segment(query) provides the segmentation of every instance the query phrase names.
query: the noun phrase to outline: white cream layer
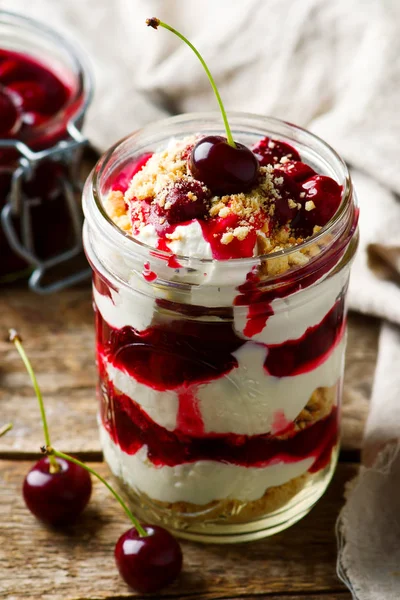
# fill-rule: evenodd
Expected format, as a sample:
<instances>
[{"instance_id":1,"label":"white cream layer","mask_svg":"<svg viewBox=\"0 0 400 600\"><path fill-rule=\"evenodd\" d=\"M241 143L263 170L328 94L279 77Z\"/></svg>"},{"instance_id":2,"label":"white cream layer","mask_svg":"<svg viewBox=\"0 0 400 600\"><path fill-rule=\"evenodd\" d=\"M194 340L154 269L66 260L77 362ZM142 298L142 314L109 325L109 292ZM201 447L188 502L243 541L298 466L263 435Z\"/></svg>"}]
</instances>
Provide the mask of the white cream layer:
<instances>
[{"instance_id":1,"label":"white cream layer","mask_svg":"<svg viewBox=\"0 0 400 600\"><path fill-rule=\"evenodd\" d=\"M152 322L155 305L155 298L150 297L139 292L135 293L121 287L118 292L110 288L111 298L98 292L95 286L93 286L93 296L94 302L103 319L112 327L116 329L120 329L126 326L130 326L140 332L148 328ZM136 278L135 287L138 283Z\"/></svg>"},{"instance_id":2,"label":"white cream layer","mask_svg":"<svg viewBox=\"0 0 400 600\"><path fill-rule=\"evenodd\" d=\"M165 466L155 467L147 457L147 448L143 447L134 455L125 454L113 441L104 427L100 424L100 433L104 456L113 473L120 478L131 488L147 495L152 499L164 502L187 502L199 505L203 505L215 500L236 499L242 501L252 501L261 498L269 487L282 485L290 480L303 474L311 467L315 459L311 457L294 463L277 463L264 468L246 467L213 461L199 461L192 463L187 463L173 467Z\"/></svg>"},{"instance_id":3,"label":"white cream layer","mask_svg":"<svg viewBox=\"0 0 400 600\"><path fill-rule=\"evenodd\" d=\"M190 386L197 400L197 405L203 421L205 433L233 433L241 435L258 435L270 432L278 414L287 421L292 422L305 406L316 388L333 386L341 378L345 343L345 335L342 340L327 357L325 361L312 371L293 376L279 378L267 374L263 366L267 352L266 347L250 342L246 343L233 355L237 358L239 366L228 374L204 384ZM137 403L155 423L171 431L177 428L179 408L179 389L164 391L159 391L136 381L133 376L105 361L105 366L109 378L116 388Z\"/></svg>"},{"instance_id":4,"label":"white cream layer","mask_svg":"<svg viewBox=\"0 0 400 600\"><path fill-rule=\"evenodd\" d=\"M300 338L308 328L315 326L328 314L347 284L349 269L342 270L313 285L287 297L274 299L271 304L274 314L270 316L261 332L249 338L243 334L248 318L248 307L233 306L235 330L239 336L266 344L278 344L286 341ZM156 306L156 299L154 295L174 301L173 293L168 294L160 289L155 289L137 275L132 284L137 291L133 292L121 287L118 292L111 290L112 298L99 294L94 288L94 299L103 318L112 326L116 328L130 326L141 332L151 324ZM232 269L226 263L215 261L204 266L203 272L190 272L187 268L175 269L175 280L193 283L190 299L192 304L211 307L216 306L231 306L237 294L236 287L245 281L248 268L243 266ZM171 271L166 262L163 268ZM195 220L192 224L202 229Z\"/></svg>"},{"instance_id":5,"label":"white cream layer","mask_svg":"<svg viewBox=\"0 0 400 600\"><path fill-rule=\"evenodd\" d=\"M297 339L301 337L307 329L320 323L332 308L345 287L348 279L348 268L343 270L307 288L283 298L275 298L271 303L274 314L269 316L264 327L261 332L251 337L252 340L271 345ZM242 337L246 337L243 332L247 323L248 311L247 307L234 306L234 326L237 333Z\"/></svg>"}]
</instances>

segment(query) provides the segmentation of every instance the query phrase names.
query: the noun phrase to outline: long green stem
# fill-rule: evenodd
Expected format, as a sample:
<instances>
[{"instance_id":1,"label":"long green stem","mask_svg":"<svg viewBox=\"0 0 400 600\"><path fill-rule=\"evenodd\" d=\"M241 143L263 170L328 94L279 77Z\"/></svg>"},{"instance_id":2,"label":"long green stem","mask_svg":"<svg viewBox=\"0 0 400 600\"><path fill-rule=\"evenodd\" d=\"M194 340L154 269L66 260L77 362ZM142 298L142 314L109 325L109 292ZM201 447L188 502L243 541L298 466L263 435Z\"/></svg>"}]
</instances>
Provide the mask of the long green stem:
<instances>
[{"instance_id":1,"label":"long green stem","mask_svg":"<svg viewBox=\"0 0 400 600\"><path fill-rule=\"evenodd\" d=\"M13 428L13 424L12 423L8 423L0 428L0 437L2 437L4 435Z\"/></svg>"},{"instance_id":2,"label":"long green stem","mask_svg":"<svg viewBox=\"0 0 400 600\"><path fill-rule=\"evenodd\" d=\"M234 148L236 147L231 131L224 106L217 87L210 71L206 63L201 55L194 45L182 34L174 28L167 24L156 18L146 19L146 24L156 29L158 25L172 32L190 47L199 59L207 75L217 100L219 105L225 126L228 144Z\"/></svg>"},{"instance_id":3,"label":"long green stem","mask_svg":"<svg viewBox=\"0 0 400 600\"><path fill-rule=\"evenodd\" d=\"M49 431L47 421L43 399L35 374L32 366L23 347L21 340L18 334L14 329L9 329L9 338L14 344L22 360L31 379L39 405L43 427L45 441L47 446L51 446ZM53 455L49 456L51 472L55 472L59 471L59 466Z\"/></svg>"},{"instance_id":4,"label":"long green stem","mask_svg":"<svg viewBox=\"0 0 400 600\"><path fill-rule=\"evenodd\" d=\"M76 464L84 469L101 481L108 489L119 503L133 524L137 531L141 537L145 537L148 535L136 517L132 513L119 495L104 478L95 471L90 467L84 463L77 459L67 454L58 451L53 448L49 447L45 449L50 458L55 456Z\"/></svg>"}]
</instances>

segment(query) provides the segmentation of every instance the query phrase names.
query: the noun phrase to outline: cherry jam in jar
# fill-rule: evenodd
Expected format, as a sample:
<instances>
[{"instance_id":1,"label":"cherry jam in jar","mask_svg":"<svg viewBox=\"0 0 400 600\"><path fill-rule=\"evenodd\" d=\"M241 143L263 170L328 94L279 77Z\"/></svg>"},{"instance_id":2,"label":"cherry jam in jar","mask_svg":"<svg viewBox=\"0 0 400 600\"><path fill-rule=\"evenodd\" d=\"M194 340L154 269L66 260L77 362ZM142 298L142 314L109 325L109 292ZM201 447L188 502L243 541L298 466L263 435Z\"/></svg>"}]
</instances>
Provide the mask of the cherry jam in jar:
<instances>
[{"instance_id":1,"label":"cherry jam in jar","mask_svg":"<svg viewBox=\"0 0 400 600\"><path fill-rule=\"evenodd\" d=\"M5 11L0 11L0 207L1 215L0 238L0 284L28 276L30 287L40 293L52 291L87 276L87 270L70 272L66 277L52 277L52 283L46 283L48 273L70 261L82 251L81 236L82 219L79 203L79 171L82 149L87 143L81 132L85 113L91 98L91 83L89 74L76 50L56 33L39 22Z\"/></svg>"}]
</instances>

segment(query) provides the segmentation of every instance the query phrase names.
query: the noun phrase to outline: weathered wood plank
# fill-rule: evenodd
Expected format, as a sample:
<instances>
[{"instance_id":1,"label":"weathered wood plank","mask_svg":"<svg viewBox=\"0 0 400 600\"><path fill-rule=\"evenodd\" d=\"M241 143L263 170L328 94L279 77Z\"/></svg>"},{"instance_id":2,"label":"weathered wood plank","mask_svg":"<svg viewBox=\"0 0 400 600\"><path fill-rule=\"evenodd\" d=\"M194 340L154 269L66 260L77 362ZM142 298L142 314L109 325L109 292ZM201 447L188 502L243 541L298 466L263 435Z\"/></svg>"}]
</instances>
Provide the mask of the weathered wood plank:
<instances>
[{"instance_id":1,"label":"weathered wood plank","mask_svg":"<svg viewBox=\"0 0 400 600\"><path fill-rule=\"evenodd\" d=\"M113 557L114 542L128 526L125 515L104 487L95 480L92 501L76 525L63 532L47 529L35 520L25 508L20 491L22 480L31 464L23 461L0 461L0 529L1 533L0 556L0 597L16 600L66 600L128 598L131 593L117 575ZM350 599L335 574L336 548L334 533L334 524L342 502L344 484L356 473L357 465L341 464L326 495L307 517L287 531L262 541L229 547L183 542L185 567L180 580L158 597L211 599L266 597L278 598L281 593L285 596L332 599L340 593L340 598ZM105 464L100 463L93 465L103 474L108 473Z\"/></svg>"},{"instance_id":2,"label":"weathered wood plank","mask_svg":"<svg viewBox=\"0 0 400 600\"><path fill-rule=\"evenodd\" d=\"M9 453L34 452L41 446L43 437L37 404L29 378L15 349L5 338L9 327L15 327L23 338L25 347L34 366L45 400L54 444L67 451L100 452L97 430L96 417L97 406L95 390L96 374L94 359L94 334L90 287L86 287L70 290L44 298L30 293L21 287L1 290L0 301L0 329L2 333L0 343L0 413L2 422L13 421L14 429L5 437L0 439L0 452Z\"/></svg>"},{"instance_id":3,"label":"weathered wood plank","mask_svg":"<svg viewBox=\"0 0 400 600\"><path fill-rule=\"evenodd\" d=\"M97 402L95 392L94 337L90 290L88 285L44 298L33 294L21 287L0 290L0 332L5 332L0 337L0 422L14 421L14 430L0 440L0 456L8 457L35 452L42 443L42 434L37 405L28 376L14 348L3 339L9 327L16 327L24 338L24 343L35 368L45 399L54 443L66 451L92 454L93 459L100 458L100 448L97 435L96 422ZM349 322L349 336L345 384L345 398L343 414L343 449L359 449L368 406L368 400L375 366L378 328L378 321L359 315L351 315Z\"/></svg>"},{"instance_id":4,"label":"weathered wood plank","mask_svg":"<svg viewBox=\"0 0 400 600\"><path fill-rule=\"evenodd\" d=\"M378 346L378 340L380 325L380 320L353 313L349 315L348 339L346 357L342 419L342 450L359 450L361 446L364 427L369 408L369 401L375 370Z\"/></svg>"},{"instance_id":5,"label":"weathered wood plank","mask_svg":"<svg viewBox=\"0 0 400 600\"><path fill-rule=\"evenodd\" d=\"M215 596L214 594L210 595L207 593L201 596L201 600L278 600L350 600L350 594L344 590L339 590L333 593L329 592L322 592L310 595L308 592L304 594L294 596L290 594L279 595L263 594L255 596L242 595L242 596L221 595ZM184 596L179 596L179 600L192 600L197 597L189 594ZM120 600L121 597L113 597L112 600ZM145 600L146 596L142 598Z\"/></svg>"}]
</instances>

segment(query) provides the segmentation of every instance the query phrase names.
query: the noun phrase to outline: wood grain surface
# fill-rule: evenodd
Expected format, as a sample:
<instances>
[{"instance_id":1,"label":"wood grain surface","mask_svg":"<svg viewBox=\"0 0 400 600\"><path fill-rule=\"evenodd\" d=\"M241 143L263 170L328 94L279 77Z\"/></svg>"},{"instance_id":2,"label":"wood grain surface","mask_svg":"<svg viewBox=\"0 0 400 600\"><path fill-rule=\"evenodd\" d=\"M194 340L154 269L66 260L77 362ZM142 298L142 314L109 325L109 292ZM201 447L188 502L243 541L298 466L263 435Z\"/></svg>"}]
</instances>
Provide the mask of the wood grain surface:
<instances>
[{"instance_id":1,"label":"wood grain surface","mask_svg":"<svg viewBox=\"0 0 400 600\"><path fill-rule=\"evenodd\" d=\"M0 506L2 542L0 546L0 597L15 600L67 600L127 598L133 594L120 579L115 568L113 553L115 541L129 526L126 516L104 486L95 480L92 500L78 522L63 532L48 529L34 519L25 507L20 492L22 480L32 464L27 461L2 461L0 463ZM233 546L201 545L183 541L184 569L179 580L157 597L207 599L269 597L332 598L339 596L350 600L350 595L345 592L335 573L336 543L334 533L335 520L342 504L344 483L356 473L357 465L341 463L325 496L303 520L286 531L261 541ZM91 464L102 474L107 474L107 469L103 463Z\"/></svg>"}]
</instances>

